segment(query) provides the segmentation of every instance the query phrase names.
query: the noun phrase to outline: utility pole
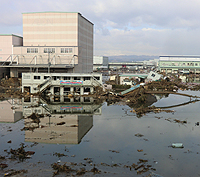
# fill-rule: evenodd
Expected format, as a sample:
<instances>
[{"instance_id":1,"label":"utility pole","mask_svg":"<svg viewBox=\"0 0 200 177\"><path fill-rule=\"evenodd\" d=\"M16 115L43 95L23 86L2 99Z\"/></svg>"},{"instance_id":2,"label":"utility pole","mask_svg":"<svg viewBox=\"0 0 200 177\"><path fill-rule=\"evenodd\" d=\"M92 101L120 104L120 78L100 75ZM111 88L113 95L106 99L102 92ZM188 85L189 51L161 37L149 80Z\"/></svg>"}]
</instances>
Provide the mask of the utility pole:
<instances>
[{"instance_id":1,"label":"utility pole","mask_svg":"<svg viewBox=\"0 0 200 177\"><path fill-rule=\"evenodd\" d=\"M48 73L50 73L50 64L51 66L50 59L50 53L52 52L48 52Z\"/></svg>"}]
</instances>

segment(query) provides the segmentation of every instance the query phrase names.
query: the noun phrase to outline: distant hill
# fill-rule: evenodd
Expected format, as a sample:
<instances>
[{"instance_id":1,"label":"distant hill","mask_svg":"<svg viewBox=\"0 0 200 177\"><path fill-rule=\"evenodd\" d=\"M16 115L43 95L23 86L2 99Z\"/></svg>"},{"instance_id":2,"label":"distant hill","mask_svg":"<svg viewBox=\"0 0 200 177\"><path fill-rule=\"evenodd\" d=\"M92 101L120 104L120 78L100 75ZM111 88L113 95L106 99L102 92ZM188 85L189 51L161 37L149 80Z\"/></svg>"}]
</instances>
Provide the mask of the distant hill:
<instances>
[{"instance_id":1,"label":"distant hill","mask_svg":"<svg viewBox=\"0 0 200 177\"><path fill-rule=\"evenodd\" d=\"M141 55L122 55L118 56L108 56L109 58L109 62L126 62L139 61L150 60L155 59L159 59L159 56L155 56Z\"/></svg>"}]
</instances>

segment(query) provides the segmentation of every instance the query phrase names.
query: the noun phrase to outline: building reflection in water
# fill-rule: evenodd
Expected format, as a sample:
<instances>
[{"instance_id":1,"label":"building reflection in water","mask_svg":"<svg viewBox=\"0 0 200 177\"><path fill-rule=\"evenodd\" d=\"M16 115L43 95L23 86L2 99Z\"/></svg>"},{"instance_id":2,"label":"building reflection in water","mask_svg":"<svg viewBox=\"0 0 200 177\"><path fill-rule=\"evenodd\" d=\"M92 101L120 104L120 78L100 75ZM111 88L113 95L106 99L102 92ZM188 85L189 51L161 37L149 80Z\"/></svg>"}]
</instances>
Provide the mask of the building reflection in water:
<instances>
[{"instance_id":1,"label":"building reflection in water","mask_svg":"<svg viewBox=\"0 0 200 177\"><path fill-rule=\"evenodd\" d=\"M85 99L79 99L83 101L82 102L73 101L69 103L70 102L64 103L48 103L42 98L33 97L25 101L23 98L23 115L25 118L25 141L30 142L50 143L69 144L79 144L84 136L93 126L93 114L101 114L101 104L95 104L94 98L87 98L87 102L84 102ZM38 118L39 115L42 118Z\"/></svg>"},{"instance_id":2,"label":"building reflection in water","mask_svg":"<svg viewBox=\"0 0 200 177\"><path fill-rule=\"evenodd\" d=\"M4 100L0 101L0 122L3 123L3 122L6 123L14 123L21 119L23 117L22 110L22 104L20 99L7 99L9 100Z\"/></svg>"}]
</instances>

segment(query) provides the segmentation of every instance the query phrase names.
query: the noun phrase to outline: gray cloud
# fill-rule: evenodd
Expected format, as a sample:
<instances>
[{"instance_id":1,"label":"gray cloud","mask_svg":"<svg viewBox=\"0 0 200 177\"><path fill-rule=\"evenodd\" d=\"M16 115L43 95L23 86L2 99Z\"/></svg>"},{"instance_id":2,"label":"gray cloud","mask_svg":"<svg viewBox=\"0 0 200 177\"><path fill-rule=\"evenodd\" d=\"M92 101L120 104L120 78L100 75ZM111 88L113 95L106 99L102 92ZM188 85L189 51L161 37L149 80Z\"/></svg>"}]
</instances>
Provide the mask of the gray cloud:
<instances>
[{"instance_id":1,"label":"gray cloud","mask_svg":"<svg viewBox=\"0 0 200 177\"><path fill-rule=\"evenodd\" d=\"M200 28L200 13L199 9L200 4L200 0L175 0L177 1L171 0L126 0L125 2L120 0L112 0L108 1L102 0L67 0L59 0L55 1L51 0L21 0L17 1L11 0L0 0L1 6L0 17L0 33L13 33L22 34L22 12L54 11L79 12L93 23L95 28L95 46L94 53L97 55L129 55L133 54L140 55L180 54L192 54L199 55L198 45Z\"/></svg>"}]
</instances>

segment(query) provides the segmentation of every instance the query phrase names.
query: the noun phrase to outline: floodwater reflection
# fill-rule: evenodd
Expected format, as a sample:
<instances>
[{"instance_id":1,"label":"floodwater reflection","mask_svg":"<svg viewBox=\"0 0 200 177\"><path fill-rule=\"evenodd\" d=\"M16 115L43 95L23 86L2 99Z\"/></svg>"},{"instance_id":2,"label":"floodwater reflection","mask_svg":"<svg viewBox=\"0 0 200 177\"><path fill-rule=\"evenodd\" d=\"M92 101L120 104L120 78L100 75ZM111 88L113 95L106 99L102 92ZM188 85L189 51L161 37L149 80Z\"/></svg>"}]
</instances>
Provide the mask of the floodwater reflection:
<instances>
[{"instance_id":1,"label":"floodwater reflection","mask_svg":"<svg viewBox=\"0 0 200 177\"><path fill-rule=\"evenodd\" d=\"M79 144L86 133L92 128L93 124L93 114L101 114L101 104L95 104L93 99L86 99L92 102L81 102L65 103L59 104L58 102L55 104L46 103L43 99L36 97L32 97L28 102L23 100L23 114L25 118L25 125L24 129L25 131L25 141L33 142L48 143L71 144Z\"/></svg>"},{"instance_id":2,"label":"floodwater reflection","mask_svg":"<svg viewBox=\"0 0 200 177\"><path fill-rule=\"evenodd\" d=\"M200 156L200 137L199 114L200 102L196 101L190 102L189 98L178 95L169 95L152 104L158 107L166 107L174 110L174 113L159 112L158 114L149 113L139 118L132 112L129 106L120 103L108 106L107 103L102 104L98 104L94 101L84 103L71 102L73 103L47 103L37 98L33 97L28 100L22 100L22 108L24 119L14 123L0 123L1 137L1 148L7 151L1 151L0 156L4 156L6 160L0 159L0 163L4 163L8 164L8 168L0 171L0 175L4 175L8 169L24 169L28 170L27 176L52 176L54 172L52 168L52 164L64 164L68 165L73 169L87 169L85 176L153 176L154 173L158 175L166 177L177 176L200 176L200 170L199 166ZM36 153L29 159L18 163L14 160L10 161L8 157L11 148L15 149L19 148L20 143L24 143L27 151L33 151ZM182 143L184 147L180 149L171 147L172 143ZM200 92L184 91L183 93L200 96ZM90 173L94 166L102 172L98 174ZM66 176L66 173L61 173L57 176ZM64 155L59 157L56 154ZM170 108L171 104L175 107ZM10 139L11 143L7 143ZM184 123L180 122L184 120Z\"/></svg>"},{"instance_id":3,"label":"floodwater reflection","mask_svg":"<svg viewBox=\"0 0 200 177\"><path fill-rule=\"evenodd\" d=\"M14 123L21 119L22 117L22 105L21 100L17 99L10 99L8 100L4 100L0 101L0 122L7 122Z\"/></svg>"}]
</instances>

